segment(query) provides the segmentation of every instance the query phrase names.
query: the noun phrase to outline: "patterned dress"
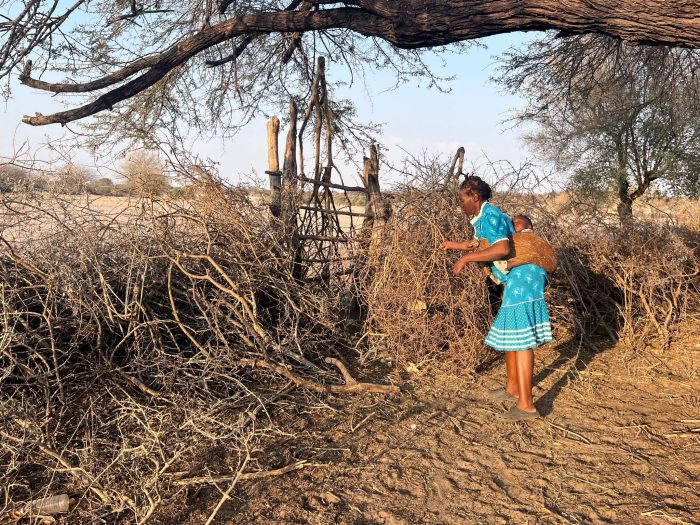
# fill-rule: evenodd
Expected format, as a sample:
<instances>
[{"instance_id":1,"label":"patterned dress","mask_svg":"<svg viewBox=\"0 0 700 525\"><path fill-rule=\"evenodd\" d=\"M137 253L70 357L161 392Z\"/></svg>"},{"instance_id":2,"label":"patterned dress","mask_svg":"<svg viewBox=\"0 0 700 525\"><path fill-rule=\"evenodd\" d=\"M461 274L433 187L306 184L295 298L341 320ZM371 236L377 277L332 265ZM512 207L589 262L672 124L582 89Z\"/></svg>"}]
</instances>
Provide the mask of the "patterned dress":
<instances>
[{"instance_id":1,"label":"patterned dress","mask_svg":"<svg viewBox=\"0 0 700 525\"><path fill-rule=\"evenodd\" d=\"M544 296L544 290L548 280L547 273L541 267L531 264L523 265L512 269L506 274L495 264L491 264L492 273L504 286L503 298L501 306L485 341L486 345L498 351L516 351L532 349L553 340L548 312ZM491 246L501 240L506 240L515 232L511 219L499 209L488 203L484 203L479 214L470 221L474 228L476 239L486 238Z\"/></svg>"}]
</instances>

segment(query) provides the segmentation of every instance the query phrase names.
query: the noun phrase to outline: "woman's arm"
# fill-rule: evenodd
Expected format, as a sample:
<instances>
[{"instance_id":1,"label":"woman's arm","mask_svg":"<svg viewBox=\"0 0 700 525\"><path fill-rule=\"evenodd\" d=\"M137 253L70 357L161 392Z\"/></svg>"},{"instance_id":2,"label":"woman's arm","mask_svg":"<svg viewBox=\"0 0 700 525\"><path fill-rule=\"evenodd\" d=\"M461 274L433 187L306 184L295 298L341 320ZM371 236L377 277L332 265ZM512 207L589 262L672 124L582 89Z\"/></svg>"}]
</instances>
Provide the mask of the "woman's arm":
<instances>
[{"instance_id":1,"label":"woman's arm","mask_svg":"<svg viewBox=\"0 0 700 525\"><path fill-rule=\"evenodd\" d=\"M473 241L460 242L452 241L444 241L440 246L441 249L446 250L451 250L470 251L477 247Z\"/></svg>"},{"instance_id":2,"label":"woman's arm","mask_svg":"<svg viewBox=\"0 0 700 525\"><path fill-rule=\"evenodd\" d=\"M485 249L466 254L458 260L454 267L454 274L457 275L461 272L465 265L470 262L491 262L504 259L511 253L511 240L503 240L499 241Z\"/></svg>"}]
</instances>

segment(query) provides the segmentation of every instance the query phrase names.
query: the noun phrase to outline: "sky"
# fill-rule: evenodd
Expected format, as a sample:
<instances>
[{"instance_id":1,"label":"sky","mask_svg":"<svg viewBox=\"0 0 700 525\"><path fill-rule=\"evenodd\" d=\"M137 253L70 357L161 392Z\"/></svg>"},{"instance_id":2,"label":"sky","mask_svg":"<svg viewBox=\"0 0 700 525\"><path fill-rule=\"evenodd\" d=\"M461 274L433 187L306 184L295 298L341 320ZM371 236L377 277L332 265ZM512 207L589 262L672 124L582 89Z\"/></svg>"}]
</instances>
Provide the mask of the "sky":
<instances>
[{"instance_id":1,"label":"sky","mask_svg":"<svg viewBox=\"0 0 700 525\"><path fill-rule=\"evenodd\" d=\"M495 56L514 45L518 45L534 37L533 33L512 33L481 39L481 45L460 54L449 54L446 59L446 67L442 68L439 60L434 60L435 71L439 76L456 78L446 84L450 91L446 93L413 84L404 84L392 91L395 79L387 72L370 73L364 84L357 83L349 89L339 90L338 95L350 98L357 104L359 120L384 123L383 131L377 137L385 159L395 163L404 155L402 149L418 155L423 151L451 156L461 145L466 148L466 165L485 163L487 158L493 161L505 160L518 165L530 155L523 148L520 138L523 130L513 129L504 121L512 110L522 107L523 99L500 92L489 79L495 73ZM33 128L21 123L21 116L38 112L47 114L64 108L67 101L13 82L12 99L0 105L0 157L6 157L23 147L44 161L57 154L51 151L70 131L59 126ZM249 180L251 173L263 174L267 166L265 120L259 119L249 123L245 129L232 138L223 139L219 136L204 136L193 143L193 152L217 162L224 178L234 183ZM94 162L87 153L71 151L77 162L89 165ZM351 180L356 171L352 165L341 165L341 171ZM329 82L333 81L333 65L328 70ZM286 132L282 129L281 143Z\"/></svg>"}]
</instances>

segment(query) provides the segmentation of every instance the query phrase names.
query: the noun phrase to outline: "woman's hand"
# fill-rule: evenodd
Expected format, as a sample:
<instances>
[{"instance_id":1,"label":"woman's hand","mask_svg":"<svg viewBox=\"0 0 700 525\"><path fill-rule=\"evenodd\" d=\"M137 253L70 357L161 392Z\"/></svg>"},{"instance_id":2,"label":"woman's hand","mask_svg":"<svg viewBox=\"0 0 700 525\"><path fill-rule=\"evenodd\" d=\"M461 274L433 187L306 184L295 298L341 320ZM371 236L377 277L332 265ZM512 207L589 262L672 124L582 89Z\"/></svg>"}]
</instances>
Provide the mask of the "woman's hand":
<instances>
[{"instance_id":1,"label":"woman's hand","mask_svg":"<svg viewBox=\"0 0 700 525\"><path fill-rule=\"evenodd\" d=\"M457 245L459 244L459 243L451 241L445 241L440 245L440 249L445 250L452 250L459 249Z\"/></svg>"},{"instance_id":2,"label":"woman's hand","mask_svg":"<svg viewBox=\"0 0 700 525\"><path fill-rule=\"evenodd\" d=\"M457 276L460 274L464 267L469 261L470 263L470 258L469 254L462 256L455 264L453 270L454 275Z\"/></svg>"}]
</instances>

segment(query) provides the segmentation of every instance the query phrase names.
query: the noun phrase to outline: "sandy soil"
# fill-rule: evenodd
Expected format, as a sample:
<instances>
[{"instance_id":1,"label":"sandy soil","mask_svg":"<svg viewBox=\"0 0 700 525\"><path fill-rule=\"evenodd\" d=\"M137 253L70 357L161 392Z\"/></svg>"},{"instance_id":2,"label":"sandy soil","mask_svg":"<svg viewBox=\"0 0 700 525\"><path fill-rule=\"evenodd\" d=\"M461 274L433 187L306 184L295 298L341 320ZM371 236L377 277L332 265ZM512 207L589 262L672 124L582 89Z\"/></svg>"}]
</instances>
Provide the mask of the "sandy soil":
<instances>
[{"instance_id":1,"label":"sandy soil","mask_svg":"<svg viewBox=\"0 0 700 525\"><path fill-rule=\"evenodd\" d=\"M610 348L604 344L583 348L571 343L546 347L537 352L535 402L545 418L529 423L509 423L496 418L508 405L487 400L486 390L498 385L504 372L501 360L475 378L459 378L427 371L404 374L400 380L408 391L396 400L377 397L333 398L309 406L306 411L275 414L292 425L288 438L267 442L265 454L272 455L279 466L306 459L312 467L245 486L221 509L214 523L395 525L404 524L692 524L700 521L700 329L662 355L646 348L642 358L631 349ZM178 519L201 524L221 495L215 489L192 493L187 512Z\"/></svg>"}]
</instances>

